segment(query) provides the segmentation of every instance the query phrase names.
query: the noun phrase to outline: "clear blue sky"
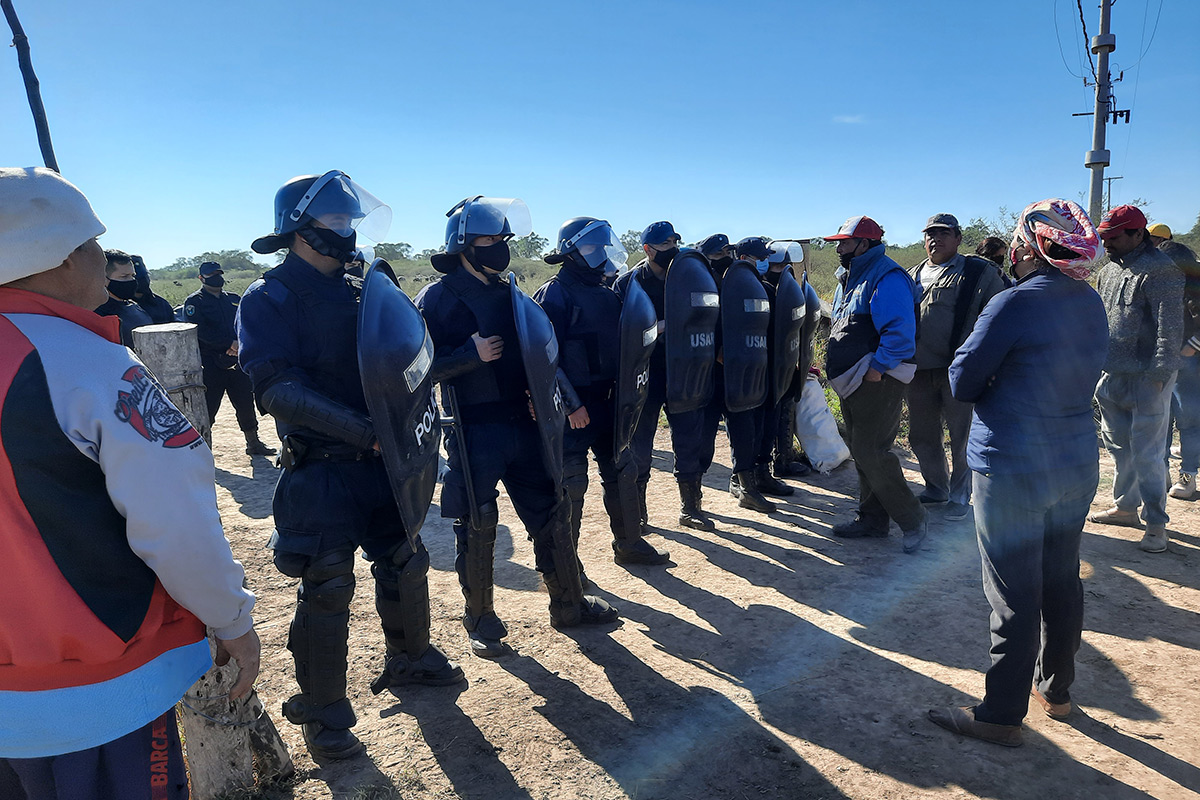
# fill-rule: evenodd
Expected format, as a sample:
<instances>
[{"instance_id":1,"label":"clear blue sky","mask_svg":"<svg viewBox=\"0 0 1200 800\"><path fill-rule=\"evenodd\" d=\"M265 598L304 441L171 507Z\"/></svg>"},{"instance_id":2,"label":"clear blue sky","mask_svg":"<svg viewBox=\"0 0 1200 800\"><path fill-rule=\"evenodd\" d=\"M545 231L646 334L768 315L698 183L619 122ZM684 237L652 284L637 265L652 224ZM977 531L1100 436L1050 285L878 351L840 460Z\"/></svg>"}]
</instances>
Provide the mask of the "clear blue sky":
<instances>
[{"instance_id":1,"label":"clear blue sky","mask_svg":"<svg viewBox=\"0 0 1200 800\"><path fill-rule=\"evenodd\" d=\"M280 184L295 175L341 168L394 208L389 241L407 241L419 249L441 245L445 211L465 195L517 196L529 203L536 231L552 238L563 219L581 214L608 218L619 232L669 218L688 242L719 230L731 235L812 236L831 233L849 216L866 213L878 220L893 243L915 242L928 215L948 210L964 221L1054 195L1077 199L1089 183L1082 156L1090 146L1090 118L1069 116L1092 108L1092 92L1068 71L1088 70L1074 0L976 2L615 0L600 3L371 0L215 0L203 3L63 0L13 0L30 39L62 173L85 191L109 229L104 245L142 253L152 269L205 250L242 249L272 227L272 197ZM1200 2L1165 0L1154 44L1135 68L1157 16L1160 0L1119 0L1114 7L1117 106L1133 109L1133 124L1110 127L1114 203L1146 197L1150 217L1187 231L1200 209ZM6 48L0 68L0 161L15 167L41 163L13 48ZM1095 0L1083 4L1089 35L1099 26Z\"/></svg>"}]
</instances>

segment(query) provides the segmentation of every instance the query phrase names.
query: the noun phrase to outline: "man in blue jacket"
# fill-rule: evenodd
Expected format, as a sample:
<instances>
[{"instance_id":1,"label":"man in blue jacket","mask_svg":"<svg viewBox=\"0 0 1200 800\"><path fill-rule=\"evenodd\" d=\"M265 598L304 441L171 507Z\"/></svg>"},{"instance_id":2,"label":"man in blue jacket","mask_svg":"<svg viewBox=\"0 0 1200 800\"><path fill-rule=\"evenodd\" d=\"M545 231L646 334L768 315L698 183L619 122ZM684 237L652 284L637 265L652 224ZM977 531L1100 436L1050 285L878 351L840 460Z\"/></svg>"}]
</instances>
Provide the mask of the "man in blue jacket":
<instances>
[{"instance_id":1,"label":"man in blue jacket","mask_svg":"<svg viewBox=\"0 0 1200 800\"><path fill-rule=\"evenodd\" d=\"M850 448L859 477L860 493L858 512L854 520L834 526L833 535L846 538L887 537L890 519L895 520L903 532L903 552L914 554L927 534L926 512L908 486L897 456L891 450L898 432L905 387L915 375L916 287L912 278L897 263L885 255L882 228L868 216L851 217L837 233L824 239L837 242L839 261L826 366L828 378L839 395Z\"/></svg>"}]
</instances>

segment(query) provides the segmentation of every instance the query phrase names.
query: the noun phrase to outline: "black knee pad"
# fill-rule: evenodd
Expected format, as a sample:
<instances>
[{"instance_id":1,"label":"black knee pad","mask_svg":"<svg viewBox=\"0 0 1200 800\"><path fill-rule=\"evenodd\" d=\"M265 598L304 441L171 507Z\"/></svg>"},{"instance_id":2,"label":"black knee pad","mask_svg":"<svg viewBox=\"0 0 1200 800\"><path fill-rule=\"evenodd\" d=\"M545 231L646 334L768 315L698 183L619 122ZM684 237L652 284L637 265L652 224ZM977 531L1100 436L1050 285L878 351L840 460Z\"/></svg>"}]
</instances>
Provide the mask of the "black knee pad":
<instances>
[{"instance_id":1,"label":"black knee pad","mask_svg":"<svg viewBox=\"0 0 1200 800\"><path fill-rule=\"evenodd\" d=\"M498 524L498 505L493 501L478 506L478 528L485 531L489 529L493 531L493 540L494 538L494 531Z\"/></svg>"},{"instance_id":2,"label":"black knee pad","mask_svg":"<svg viewBox=\"0 0 1200 800\"><path fill-rule=\"evenodd\" d=\"M306 603L314 614L331 615L346 612L354 593L355 579L353 571L354 553L348 550L341 550L323 554L311 559L303 572L300 592L302 601Z\"/></svg>"},{"instance_id":3,"label":"black knee pad","mask_svg":"<svg viewBox=\"0 0 1200 800\"><path fill-rule=\"evenodd\" d=\"M294 578L302 577L311 557L305 554L276 550L273 557L273 561L278 571L283 575Z\"/></svg>"}]
</instances>

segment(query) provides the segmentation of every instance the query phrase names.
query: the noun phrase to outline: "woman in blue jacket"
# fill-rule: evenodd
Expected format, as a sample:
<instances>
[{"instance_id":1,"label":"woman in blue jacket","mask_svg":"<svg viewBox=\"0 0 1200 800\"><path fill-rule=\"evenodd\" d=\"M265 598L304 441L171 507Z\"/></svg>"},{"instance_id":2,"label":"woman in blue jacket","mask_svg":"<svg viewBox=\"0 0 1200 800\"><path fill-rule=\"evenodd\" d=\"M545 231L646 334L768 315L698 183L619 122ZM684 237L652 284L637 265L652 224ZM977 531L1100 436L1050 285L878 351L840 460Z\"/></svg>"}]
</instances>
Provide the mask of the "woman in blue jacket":
<instances>
[{"instance_id":1,"label":"woman in blue jacket","mask_svg":"<svg viewBox=\"0 0 1200 800\"><path fill-rule=\"evenodd\" d=\"M985 308L948 370L954 397L975 404L967 457L974 479L977 533L982 557L984 590L991 606L991 660L983 703L973 707L930 710L930 718L954 732L1017 747L1030 693L1051 718L1064 718L1071 710L1069 690L1082 627L1083 592L1078 570L1081 532L1098 483L1098 451L1090 401L1107 354L1107 322L1103 303L1086 280L1099 243L1091 222L1077 203L1048 199L1024 209L1011 248L1015 286L996 295Z\"/></svg>"}]
</instances>

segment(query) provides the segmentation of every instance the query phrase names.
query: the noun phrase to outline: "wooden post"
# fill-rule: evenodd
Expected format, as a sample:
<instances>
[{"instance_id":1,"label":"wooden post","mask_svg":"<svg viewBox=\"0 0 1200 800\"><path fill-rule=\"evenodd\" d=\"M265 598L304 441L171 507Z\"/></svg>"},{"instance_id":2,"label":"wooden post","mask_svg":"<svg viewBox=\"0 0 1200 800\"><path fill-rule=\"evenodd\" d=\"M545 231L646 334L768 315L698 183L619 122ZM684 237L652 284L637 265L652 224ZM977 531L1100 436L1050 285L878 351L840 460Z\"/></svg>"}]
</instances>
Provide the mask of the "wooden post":
<instances>
[{"instance_id":1,"label":"wooden post","mask_svg":"<svg viewBox=\"0 0 1200 800\"><path fill-rule=\"evenodd\" d=\"M235 667L231 664L210 669L183 697L181 720L185 739L192 795L195 800L210 800L254 785L254 762L258 764L259 779L262 783L289 778L295 771L287 750L255 691L241 701L231 702L227 694L236 677ZM134 349L177 407L211 446L211 422L208 417L196 325L189 323L168 323L137 328L133 330ZM215 655L215 642L210 629L209 641Z\"/></svg>"},{"instance_id":2,"label":"wooden post","mask_svg":"<svg viewBox=\"0 0 1200 800\"><path fill-rule=\"evenodd\" d=\"M211 421L208 416L196 325L191 323L168 323L138 327L133 330L134 350L158 380L174 404L211 446Z\"/></svg>"}]
</instances>

